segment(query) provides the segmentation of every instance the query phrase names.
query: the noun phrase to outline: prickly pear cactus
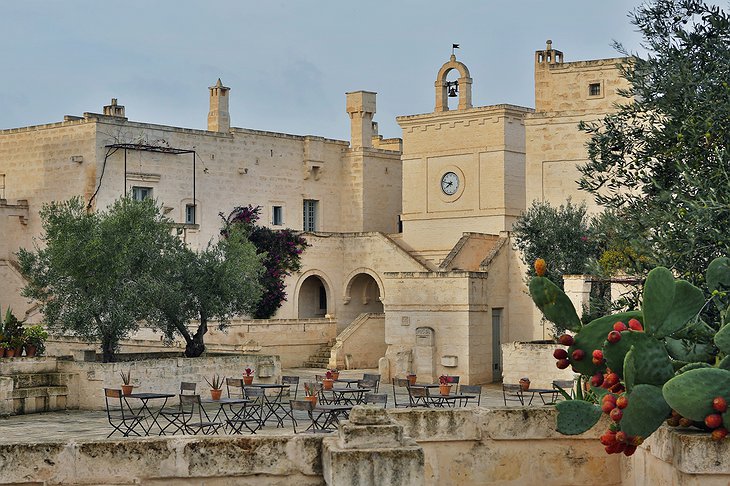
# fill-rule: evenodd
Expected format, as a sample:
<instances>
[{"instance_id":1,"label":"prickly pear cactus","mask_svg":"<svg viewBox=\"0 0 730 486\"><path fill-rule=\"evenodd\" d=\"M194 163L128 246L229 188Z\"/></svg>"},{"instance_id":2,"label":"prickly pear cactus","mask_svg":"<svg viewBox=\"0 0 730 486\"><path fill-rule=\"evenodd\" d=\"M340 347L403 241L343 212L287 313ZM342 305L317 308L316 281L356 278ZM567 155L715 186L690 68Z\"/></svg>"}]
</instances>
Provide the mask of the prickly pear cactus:
<instances>
[{"instance_id":1,"label":"prickly pear cactus","mask_svg":"<svg viewBox=\"0 0 730 486\"><path fill-rule=\"evenodd\" d=\"M558 408L557 428L559 432L570 435L582 433L594 426L602 412L609 415L613 423L601 438L607 452L631 455L639 444L666 420L668 424L686 426L703 421L716 441L724 438L730 425L730 413L725 404L730 400L730 326L725 326L730 320L730 258L718 258L709 265L706 276L709 290L707 294L684 280L677 280L667 268L657 267L649 273L645 282L641 309L602 317L582 327L569 299L559 288L543 277L537 277L530 282L530 294L547 319L575 332L574 336L564 335L558 340L568 347L567 351L561 349L554 352L559 369L569 366L591 383L589 398L560 402ZM710 298L720 311L721 322L712 326L703 322L699 316Z\"/></svg>"}]
</instances>

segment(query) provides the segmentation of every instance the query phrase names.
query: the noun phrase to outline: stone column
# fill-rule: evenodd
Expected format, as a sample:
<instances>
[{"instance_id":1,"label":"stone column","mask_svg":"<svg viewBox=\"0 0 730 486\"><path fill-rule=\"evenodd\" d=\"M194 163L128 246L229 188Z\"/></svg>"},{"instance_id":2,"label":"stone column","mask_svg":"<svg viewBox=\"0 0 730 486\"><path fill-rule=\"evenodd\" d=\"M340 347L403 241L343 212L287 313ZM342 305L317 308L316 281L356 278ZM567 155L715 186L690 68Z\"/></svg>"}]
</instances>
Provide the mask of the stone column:
<instances>
[{"instance_id":1,"label":"stone column","mask_svg":"<svg viewBox=\"0 0 730 486\"><path fill-rule=\"evenodd\" d=\"M371 406L355 406L350 413L350 420L341 424L337 436L324 439L322 449L323 474L326 484L330 486L368 486L376 484L380 486L407 486L424 483L424 451L413 439L403 436L403 427L391 420L385 409Z\"/></svg>"},{"instance_id":2,"label":"stone column","mask_svg":"<svg viewBox=\"0 0 730 486\"><path fill-rule=\"evenodd\" d=\"M589 307L592 277L589 275L563 275L564 283L564 292L572 302L577 314L580 317Z\"/></svg>"}]
</instances>

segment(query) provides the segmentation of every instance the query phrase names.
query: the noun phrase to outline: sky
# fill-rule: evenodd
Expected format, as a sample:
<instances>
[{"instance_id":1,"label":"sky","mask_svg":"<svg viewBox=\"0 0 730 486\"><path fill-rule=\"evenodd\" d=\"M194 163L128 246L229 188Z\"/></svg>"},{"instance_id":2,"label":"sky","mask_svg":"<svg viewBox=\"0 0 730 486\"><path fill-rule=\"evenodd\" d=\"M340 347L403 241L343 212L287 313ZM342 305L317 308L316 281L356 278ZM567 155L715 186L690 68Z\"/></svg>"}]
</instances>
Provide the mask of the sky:
<instances>
[{"instance_id":1,"label":"sky","mask_svg":"<svg viewBox=\"0 0 730 486\"><path fill-rule=\"evenodd\" d=\"M395 116L433 112L435 100L434 83L440 66L449 59L453 42L460 45L455 54L471 70L473 106L506 103L534 107L534 51L544 48L546 39L552 39L554 48L563 51L566 62L619 56L611 42L620 41L629 51L641 53L640 38L627 14L642 3L638 0L479 0L444 1L420 0L215 0L131 0L121 1L79 0L0 0L0 43L3 47L0 81L0 129L62 121L63 116L103 111L101 107L117 97L129 120L205 130L209 106L208 89L219 77L230 89L231 126L349 140L349 118L345 111L345 92L363 90L378 92L376 120L383 137L401 137Z\"/></svg>"}]
</instances>

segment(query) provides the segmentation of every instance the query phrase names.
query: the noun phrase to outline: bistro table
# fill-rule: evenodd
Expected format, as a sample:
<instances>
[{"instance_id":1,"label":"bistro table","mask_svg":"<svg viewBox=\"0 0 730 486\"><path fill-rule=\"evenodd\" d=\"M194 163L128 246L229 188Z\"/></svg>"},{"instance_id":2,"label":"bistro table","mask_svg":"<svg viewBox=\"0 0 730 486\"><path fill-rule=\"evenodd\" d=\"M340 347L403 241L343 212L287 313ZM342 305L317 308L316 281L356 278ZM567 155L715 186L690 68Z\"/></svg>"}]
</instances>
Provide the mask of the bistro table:
<instances>
[{"instance_id":1,"label":"bistro table","mask_svg":"<svg viewBox=\"0 0 730 486\"><path fill-rule=\"evenodd\" d=\"M146 436L149 436L154 425L159 429L159 435L165 435L164 430L157 420L168 399L177 395L166 393L132 393L123 397L128 408L139 420L140 425ZM161 406L155 410L150 409L148 403L152 400L164 400ZM136 410L130 403L129 399L135 399L141 401L141 406Z\"/></svg>"},{"instance_id":2,"label":"bistro table","mask_svg":"<svg viewBox=\"0 0 730 486\"><path fill-rule=\"evenodd\" d=\"M539 395L543 405L554 403L557 399L558 391L557 389L535 388L528 388L527 390L523 390L523 394L531 393L530 399L528 405L532 405L533 400L536 394ZM550 396L550 400L546 402L545 397L546 395Z\"/></svg>"},{"instance_id":3,"label":"bistro table","mask_svg":"<svg viewBox=\"0 0 730 486\"><path fill-rule=\"evenodd\" d=\"M212 404L218 405L218 409L212 421L217 422L221 414L225 420L226 424L230 429L232 433L240 434L244 425L250 432L255 434L256 428L252 429L248 424L249 421L254 420L249 417L245 407L253 401L245 398L232 398L220 398L219 400L207 399L201 400L201 404L205 405ZM256 422L258 426L258 420Z\"/></svg>"},{"instance_id":4,"label":"bistro table","mask_svg":"<svg viewBox=\"0 0 730 486\"><path fill-rule=\"evenodd\" d=\"M252 387L256 387L264 390L263 398L264 404L267 410L263 416L261 422L262 425L273 416L277 419L277 427L284 427L284 419L288 416L290 416L290 411L285 408L281 400L283 390L289 388L290 384L259 383L261 384L255 384L247 385L243 388ZM266 390L277 390L275 394L269 395L265 394Z\"/></svg>"},{"instance_id":5,"label":"bistro table","mask_svg":"<svg viewBox=\"0 0 730 486\"><path fill-rule=\"evenodd\" d=\"M312 428L320 430L334 429L339 422L339 417L341 416L345 419L347 419L352 408L352 405L342 404L319 404L311 411L318 414L316 418L313 418ZM321 418L324 418L324 422L320 423Z\"/></svg>"},{"instance_id":6,"label":"bistro table","mask_svg":"<svg viewBox=\"0 0 730 486\"><path fill-rule=\"evenodd\" d=\"M429 395L430 403L437 407L443 407L447 406L452 409L456 405L456 401L459 400L461 407L461 403L465 403L472 399L476 398L476 395L458 394L454 394L444 395L437 394L433 395Z\"/></svg>"},{"instance_id":7,"label":"bistro table","mask_svg":"<svg viewBox=\"0 0 730 486\"><path fill-rule=\"evenodd\" d=\"M351 388L351 384L355 384L362 380L361 379L349 378L339 378L333 381L340 383L345 383L347 388Z\"/></svg>"},{"instance_id":8,"label":"bistro table","mask_svg":"<svg viewBox=\"0 0 730 486\"><path fill-rule=\"evenodd\" d=\"M373 390L369 388L332 388L329 392L332 392L334 404L343 405L355 405L364 403L364 395Z\"/></svg>"}]
</instances>

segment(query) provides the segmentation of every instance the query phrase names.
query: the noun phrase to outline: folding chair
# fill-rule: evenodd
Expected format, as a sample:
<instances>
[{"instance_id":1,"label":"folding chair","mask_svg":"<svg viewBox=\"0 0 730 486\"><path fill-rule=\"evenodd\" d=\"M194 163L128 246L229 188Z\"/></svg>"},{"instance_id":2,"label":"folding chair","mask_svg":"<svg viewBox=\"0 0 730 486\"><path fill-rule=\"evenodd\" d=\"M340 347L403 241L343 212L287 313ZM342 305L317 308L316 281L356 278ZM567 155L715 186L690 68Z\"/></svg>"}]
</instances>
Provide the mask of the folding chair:
<instances>
[{"instance_id":1,"label":"folding chair","mask_svg":"<svg viewBox=\"0 0 730 486\"><path fill-rule=\"evenodd\" d=\"M179 403L177 407L171 407L160 411L160 415L169 422L161 429L160 435L166 435L165 433L170 426L175 428L172 433L173 435L182 429L182 423L180 419L182 413L182 409ZM197 384L193 382L181 382L180 387L180 395L186 394L189 395L195 395Z\"/></svg>"},{"instance_id":2,"label":"folding chair","mask_svg":"<svg viewBox=\"0 0 730 486\"><path fill-rule=\"evenodd\" d=\"M520 384L503 384L502 386L504 403L507 407L507 401L519 401L524 407L524 393Z\"/></svg>"},{"instance_id":3,"label":"folding chair","mask_svg":"<svg viewBox=\"0 0 730 486\"><path fill-rule=\"evenodd\" d=\"M257 430L265 426L266 408L267 407L265 393L265 389L254 387L244 387L245 398L246 398L252 401L246 406L246 416L243 418L248 421L255 421L259 426L254 430Z\"/></svg>"},{"instance_id":4,"label":"folding chair","mask_svg":"<svg viewBox=\"0 0 730 486\"><path fill-rule=\"evenodd\" d=\"M124 437L128 437L131 432L137 436L141 436L141 434L134 430L137 425L140 425L142 418L135 415L128 409L123 401L122 391L118 389L112 389L104 388L107 416L109 423L113 429L107 438L111 437L116 432L121 433Z\"/></svg>"},{"instance_id":5,"label":"folding chair","mask_svg":"<svg viewBox=\"0 0 730 486\"><path fill-rule=\"evenodd\" d=\"M282 376L282 384L288 384L290 385L289 389L288 398L296 400L297 398L299 382L300 382L300 377L296 376ZM292 387L294 391L292 395L292 393Z\"/></svg>"},{"instance_id":6,"label":"folding chair","mask_svg":"<svg viewBox=\"0 0 730 486\"><path fill-rule=\"evenodd\" d=\"M393 399L394 407L397 408L409 407L411 399L409 390L410 386L408 379L392 378L393 395ZM404 389L405 389L408 394L398 393ZM407 402L405 401L407 398Z\"/></svg>"},{"instance_id":7,"label":"folding chair","mask_svg":"<svg viewBox=\"0 0 730 486\"><path fill-rule=\"evenodd\" d=\"M367 380L371 381L375 383L374 392L374 393L378 393L379 391L379 384L381 379L381 375L379 374L370 374L366 373L364 374L363 375L363 380Z\"/></svg>"},{"instance_id":8,"label":"folding chair","mask_svg":"<svg viewBox=\"0 0 730 486\"><path fill-rule=\"evenodd\" d=\"M554 391L552 395L552 401L549 403L556 403L559 399L563 397L559 390L561 389L567 393L573 399L575 395L575 380L553 380L552 383L552 387Z\"/></svg>"},{"instance_id":9,"label":"folding chair","mask_svg":"<svg viewBox=\"0 0 730 486\"><path fill-rule=\"evenodd\" d=\"M377 382L373 380L364 378L362 379L357 381L357 388L364 388L371 389L374 393L377 388Z\"/></svg>"},{"instance_id":10,"label":"folding chair","mask_svg":"<svg viewBox=\"0 0 730 486\"><path fill-rule=\"evenodd\" d=\"M364 399L364 404L382 404L382 408L387 408L387 394L366 393Z\"/></svg>"},{"instance_id":11,"label":"folding chair","mask_svg":"<svg viewBox=\"0 0 730 486\"><path fill-rule=\"evenodd\" d=\"M244 384L243 379L239 378L226 378L226 385L227 393L229 398L245 398L244 388Z\"/></svg>"},{"instance_id":12,"label":"folding chair","mask_svg":"<svg viewBox=\"0 0 730 486\"><path fill-rule=\"evenodd\" d=\"M181 394L180 397L181 414L180 419L182 423L181 428L185 433L197 435L199 432L204 435L217 434L218 430L225 424L212 421L203 407L202 407L200 395L196 394L192 395L185 395Z\"/></svg>"},{"instance_id":13,"label":"folding chair","mask_svg":"<svg viewBox=\"0 0 730 486\"><path fill-rule=\"evenodd\" d=\"M464 399L460 405L461 406L467 406L470 400L476 400L476 405L480 406L482 387L479 385L462 385L460 388L460 393L464 395L474 395L477 397L474 399Z\"/></svg>"},{"instance_id":14,"label":"folding chair","mask_svg":"<svg viewBox=\"0 0 730 486\"><path fill-rule=\"evenodd\" d=\"M289 402L294 433L329 433L333 431L325 428L317 421L322 415L321 413L317 419L313 414L315 407L313 402L306 400L293 400ZM295 413L297 411L306 413L310 423L306 429L302 432L297 432L297 421L295 417Z\"/></svg>"},{"instance_id":15,"label":"folding chair","mask_svg":"<svg viewBox=\"0 0 730 486\"><path fill-rule=\"evenodd\" d=\"M447 382L452 385L454 395L455 394L461 393L459 391L459 384L460 376L454 375L446 375Z\"/></svg>"},{"instance_id":16,"label":"folding chair","mask_svg":"<svg viewBox=\"0 0 730 486\"><path fill-rule=\"evenodd\" d=\"M409 387L410 401L410 405L414 407L422 406L425 407L429 407L432 405L437 406L438 402L430 398L428 388L422 387Z\"/></svg>"}]
</instances>

